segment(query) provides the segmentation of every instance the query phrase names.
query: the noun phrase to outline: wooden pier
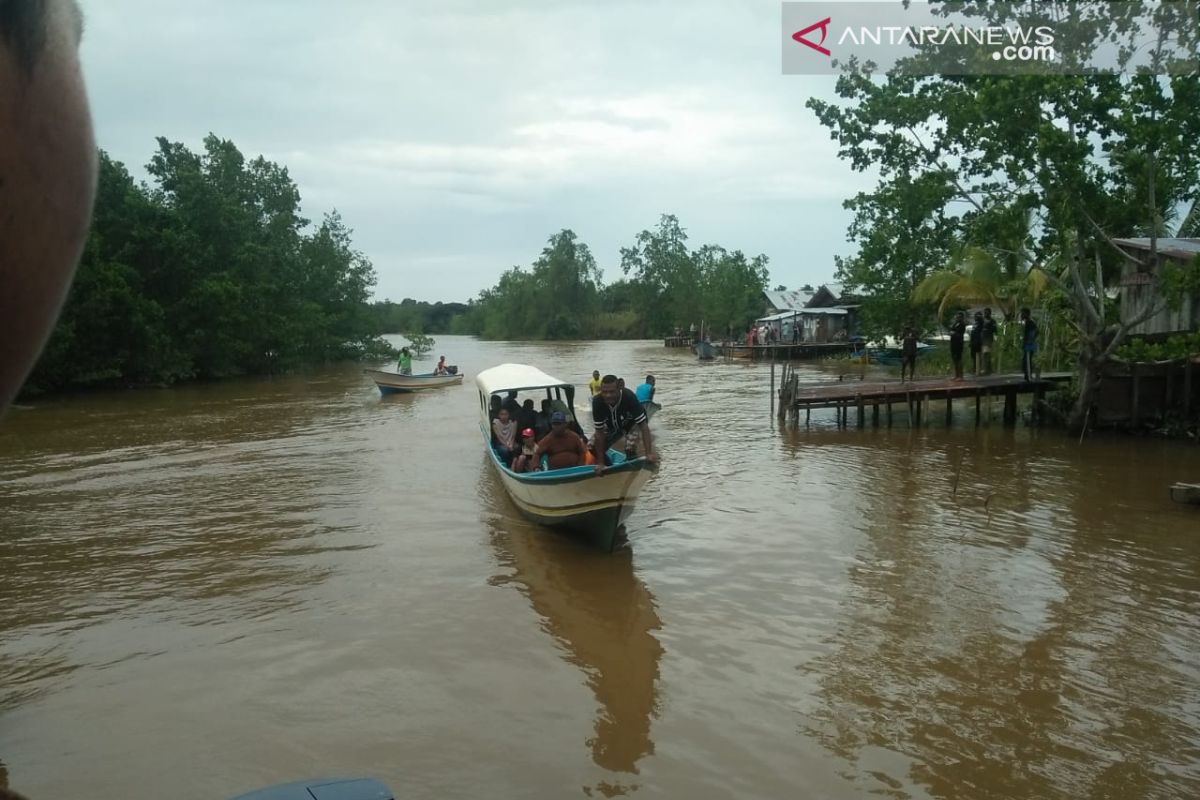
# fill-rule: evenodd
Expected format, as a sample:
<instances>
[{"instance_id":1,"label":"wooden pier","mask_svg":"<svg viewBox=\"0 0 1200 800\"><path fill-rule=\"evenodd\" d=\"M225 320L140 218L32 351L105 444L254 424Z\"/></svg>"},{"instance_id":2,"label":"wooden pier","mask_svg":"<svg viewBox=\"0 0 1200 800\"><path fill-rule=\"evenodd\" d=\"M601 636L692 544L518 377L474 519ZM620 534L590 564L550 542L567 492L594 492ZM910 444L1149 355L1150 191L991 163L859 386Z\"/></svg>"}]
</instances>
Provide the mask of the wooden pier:
<instances>
[{"instance_id":1,"label":"wooden pier","mask_svg":"<svg viewBox=\"0 0 1200 800\"><path fill-rule=\"evenodd\" d=\"M872 426L880 426L881 408L888 428L892 427L894 406L898 405L908 412L909 427L919 427L932 410L935 402L944 401L946 424L951 422L954 399L974 399L976 426L980 425L994 398L1002 397L1004 401L1003 421L1005 425L1014 425L1017 417L1017 397L1021 394L1033 394L1035 420L1047 390L1056 384L1071 380L1072 373L1044 373L1027 383L1022 375L995 375L966 378L962 380L941 378L900 381L860 380L858 376L846 375L840 382L825 384L801 384L797 373L785 365L778 396L780 418L789 413L798 424L802 412L807 426L813 409L836 409L839 427L847 427L852 409L856 413L857 427L864 427L869 409Z\"/></svg>"},{"instance_id":2,"label":"wooden pier","mask_svg":"<svg viewBox=\"0 0 1200 800\"><path fill-rule=\"evenodd\" d=\"M718 356L726 358L746 358L756 360L786 361L791 360L815 360L835 356L843 356L854 351L855 345L847 342L803 342L792 344L777 343L751 346L743 344L727 342L714 343Z\"/></svg>"}]
</instances>

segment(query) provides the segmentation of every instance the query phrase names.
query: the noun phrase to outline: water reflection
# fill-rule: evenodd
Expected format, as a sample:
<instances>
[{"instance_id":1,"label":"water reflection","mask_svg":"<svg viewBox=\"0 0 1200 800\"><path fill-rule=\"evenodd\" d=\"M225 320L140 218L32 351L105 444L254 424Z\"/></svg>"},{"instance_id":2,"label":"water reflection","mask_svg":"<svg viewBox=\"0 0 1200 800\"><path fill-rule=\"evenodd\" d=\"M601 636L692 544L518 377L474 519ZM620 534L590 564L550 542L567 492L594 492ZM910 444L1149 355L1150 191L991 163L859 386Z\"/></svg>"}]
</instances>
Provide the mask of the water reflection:
<instances>
[{"instance_id":1,"label":"water reflection","mask_svg":"<svg viewBox=\"0 0 1200 800\"><path fill-rule=\"evenodd\" d=\"M654 633L662 628L653 597L634 571L631 551L611 555L596 553L563 536L525 523L507 508L501 508L492 519L492 542L499 564L511 571L492 578L496 585L512 584L526 597L542 620L542 628L562 646L564 660L581 670L598 703L593 734L585 740L597 765L611 772L636 774L638 761L654 752L650 723L658 712L659 663L664 649ZM599 788L606 793L619 793L624 787L607 785ZM503 493L503 488L493 481L495 492Z\"/></svg>"},{"instance_id":2,"label":"water reflection","mask_svg":"<svg viewBox=\"0 0 1200 800\"><path fill-rule=\"evenodd\" d=\"M1079 797L1188 796L1196 781L1195 765L1200 762L1194 718L1197 670L1185 630L1197 630L1182 609L1194 607L1198 582L1191 576L1176 587L1162 586L1162 540L1142 549L1137 524L1114 509L1092 476L1074 469L1049 446L1041 457L1029 458L1012 439L998 438L961 456L953 447L912 447L913 438L882 436L866 447L842 447L836 457L879 491L860 492L851 523L862 538L847 572L848 586L828 651L802 666L817 681L817 708L803 716L802 730L848 764L846 778L895 797ZM938 477L961 468L959 493Z\"/></svg>"}]
</instances>

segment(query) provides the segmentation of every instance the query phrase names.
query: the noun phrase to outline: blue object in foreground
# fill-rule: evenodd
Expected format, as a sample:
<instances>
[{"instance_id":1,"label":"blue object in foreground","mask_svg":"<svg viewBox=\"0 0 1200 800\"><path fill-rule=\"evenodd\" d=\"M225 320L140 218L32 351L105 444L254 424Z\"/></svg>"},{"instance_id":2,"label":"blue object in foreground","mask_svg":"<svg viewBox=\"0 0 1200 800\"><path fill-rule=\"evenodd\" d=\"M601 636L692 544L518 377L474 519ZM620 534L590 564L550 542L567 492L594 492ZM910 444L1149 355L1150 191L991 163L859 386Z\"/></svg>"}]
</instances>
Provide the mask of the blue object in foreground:
<instances>
[{"instance_id":1,"label":"blue object in foreground","mask_svg":"<svg viewBox=\"0 0 1200 800\"><path fill-rule=\"evenodd\" d=\"M373 779L322 779L284 784L255 791L235 797L231 800L396 800L390 790L382 783Z\"/></svg>"}]
</instances>

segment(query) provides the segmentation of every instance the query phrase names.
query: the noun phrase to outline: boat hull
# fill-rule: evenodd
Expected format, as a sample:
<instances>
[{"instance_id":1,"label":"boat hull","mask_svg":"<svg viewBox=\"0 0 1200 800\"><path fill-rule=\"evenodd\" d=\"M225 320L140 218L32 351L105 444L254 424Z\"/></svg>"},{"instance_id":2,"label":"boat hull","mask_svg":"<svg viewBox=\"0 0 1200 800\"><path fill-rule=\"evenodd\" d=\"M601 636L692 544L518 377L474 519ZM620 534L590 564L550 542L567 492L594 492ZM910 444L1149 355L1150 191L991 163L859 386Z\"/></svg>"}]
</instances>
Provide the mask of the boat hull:
<instances>
[{"instance_id":1,"label":"boat hull","mask_svg":"<svg viewBox=\"0 0 1200 800\"><path fill-rule=\"evenodd\" d=\"M1200 505L1200 484L1177 483L1172 486L1170 490L1172 499L1178 503Z\"/></svg>"},{"instance_id":2,"label":"boat hull","mask_svg":"<svg viewBox=\"0 0 1200 800\"><path fill-rule=\"evenodd\" d=\"M462 384L464 375L460 374L448 375L421 374L415 375L404 375L397 373L375 370L364 370L364 374L368 375L376 384L382 394L407 393L423 391L451 385Z\"/></svg>"},{"instance_id":3,"label":"boat hull","mask_svg":"<svg viewBox=\"0 0 1200 800\"><path fill-rule=\"evenodd\" d=\"M640 458L630 462L616 463L598 477L591 466L518 475L505 468L488 443L486 449L489 459L508 495L522 515L534 522L572 534L604 552L612 552L619 540L619 529L633 510L637 496L653 471L653 465ZM610 450L613 459L621 459L620 454Z\"/></svg>"}]
</instances>

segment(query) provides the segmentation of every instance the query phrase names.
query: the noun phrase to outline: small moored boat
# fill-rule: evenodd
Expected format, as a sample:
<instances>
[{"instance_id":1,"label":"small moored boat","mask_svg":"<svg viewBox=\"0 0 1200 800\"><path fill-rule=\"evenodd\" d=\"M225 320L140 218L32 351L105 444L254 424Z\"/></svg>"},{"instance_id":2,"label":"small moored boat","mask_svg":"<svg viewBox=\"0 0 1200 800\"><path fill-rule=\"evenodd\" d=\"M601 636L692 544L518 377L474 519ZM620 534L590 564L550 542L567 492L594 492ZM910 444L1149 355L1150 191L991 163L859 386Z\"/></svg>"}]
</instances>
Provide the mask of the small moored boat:
<instances>
[{"instance_id":1,"label":"small moored boat","mask_svg":"<svg viewBox=\"0 0 1200 800\"><path fill-rule=\"evenodd\" d=\"M627 459L624 453L610 447L607 452L611 465L598 475L592 465L516 474L505 465L492 445L490 410L492 396L503 397L511 392L533 399L536 407L544 397L578 426L573 405L575 387L534 367L520 364L504 364L484 371L475 378L479 390L480 428L487 457L513 502L521 513L535 522L577 534L604 551L611 552L619 540L618 529L631 512L638 494L656 467L643 457Z\"/></svg>"},{"instance_id":2,"label":"small moored boat","mask_svg":"<svg viewBox=\"0 0 1200 800\"><path fill-rule=\"evenodd\" d=\"M444 374L440 375L433 373L407 375L386 371L364 369L364 374L368 375L376 384L382 394L416 392L451 385L461 384L464 376L460 374Z\"/></svg>"}]
</instances>

